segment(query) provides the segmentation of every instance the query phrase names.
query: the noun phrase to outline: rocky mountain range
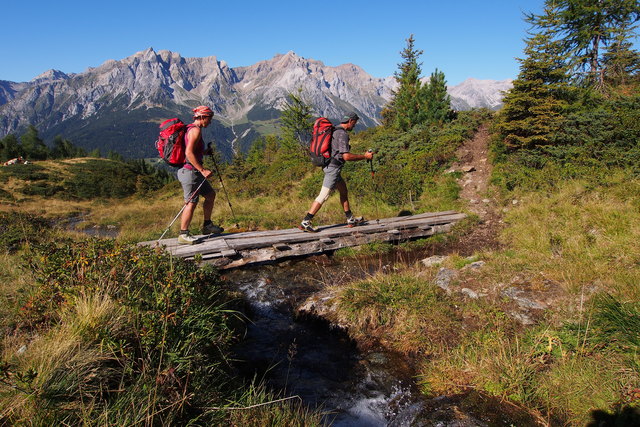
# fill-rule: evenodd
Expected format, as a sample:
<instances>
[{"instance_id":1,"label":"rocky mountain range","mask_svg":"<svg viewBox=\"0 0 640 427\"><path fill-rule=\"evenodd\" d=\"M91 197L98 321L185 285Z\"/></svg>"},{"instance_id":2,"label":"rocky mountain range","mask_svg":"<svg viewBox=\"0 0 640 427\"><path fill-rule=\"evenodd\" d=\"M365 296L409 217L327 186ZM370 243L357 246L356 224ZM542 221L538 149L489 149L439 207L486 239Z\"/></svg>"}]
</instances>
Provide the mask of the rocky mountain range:
<instances>
[{"instance_id":1,"label":"rocky mountain range","mask_svg":"<svg viewBox=\"0 0 640 427\"><path fill-rule=\"evenodd\" d=\"M452 108L461 111L469 110L473 108L484 107L493 110L501 109L504 93L513 87L513 80L509 79L501 81L489 80L481 80L470 78L460 84L452 87L448 87L448 92L451 98Z\"/></svg>"},{"instance_id":2,"label":"rocky mountain range","mask_svg":"<svg viewBox=\"0 0 640 427\"><path fill-rule=\"evenodd\" d=\"M190 121L190 109L199 104L211 105L216 112L215 121L205 132L205 139L214 139L224 155L231 156L234 151L246 150L258 135L277 132L277 119L287 100L287 95L301 89L304 101L313 107L314 114L336 119L346 110L355 110L362 117L359 126L378 125L379 112L392 96L396 82L394 78L374 78L357 65L349 64L330 67L317 60L303 58L291 52L249 66L233 68L215 57L185 58L177 53L164 50L157 52L150 48L122 60L110 60L99 66L77 74L68 74L52 69L27 82L0 81L0 138L12 133L19 135L29 125L35 125L45 142L59 134L87 150L98 148L104 153L112 149L127 157L150 157L156 155L153 145L157 132L157 125L164 119L177 116ZM499 108L502 90L508 89L510 82L483 81L470 79L457 86L449 88L454 109L467 109L476 107Z\"/></svg>"}]
</instances>

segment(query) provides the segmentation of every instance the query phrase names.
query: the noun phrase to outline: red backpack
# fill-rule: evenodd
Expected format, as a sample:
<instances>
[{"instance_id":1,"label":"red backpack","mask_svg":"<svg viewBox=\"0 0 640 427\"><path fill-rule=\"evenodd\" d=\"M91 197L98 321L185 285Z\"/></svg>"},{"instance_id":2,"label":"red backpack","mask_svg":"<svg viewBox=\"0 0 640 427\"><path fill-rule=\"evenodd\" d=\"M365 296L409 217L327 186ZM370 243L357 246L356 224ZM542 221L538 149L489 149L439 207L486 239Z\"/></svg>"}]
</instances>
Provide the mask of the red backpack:
<instances>
[{"instance_id":1,"label":"red backpack","mask_svg":"<svg viewBox=\"0 0 640 427\"><path fill-rule=\"evenodd\" d=\"M159 125L160 131L159 136L155 144L161 158L168 164L175 167L181 167L186 163L185 152L185 135L190 125L186 125L178 118L173 118L164 121Z\"/></svg>"},{"instance_id":2,"label":"red backpack","mask_svg":"<svg viewBox=\"0 0 640 427\"><path fill-rule=\"evenodd\" d=\"M312 165L323 167L329 164L331 157L331 143L334 126L326 117L320 117L315 122L313 126L313 133L309 148Z\"/></svg>"}]
</instances>

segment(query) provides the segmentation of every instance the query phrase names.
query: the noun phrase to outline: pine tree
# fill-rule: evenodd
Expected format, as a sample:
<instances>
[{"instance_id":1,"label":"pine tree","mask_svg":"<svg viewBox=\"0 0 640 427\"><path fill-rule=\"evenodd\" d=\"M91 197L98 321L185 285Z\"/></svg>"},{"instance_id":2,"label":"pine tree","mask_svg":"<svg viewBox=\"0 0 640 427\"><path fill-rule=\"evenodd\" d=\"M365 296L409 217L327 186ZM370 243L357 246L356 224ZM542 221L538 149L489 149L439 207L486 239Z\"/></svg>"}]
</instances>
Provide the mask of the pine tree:
<instances>
[{"instance_id":1,"label":"pine tree","mask_svg":"<svg viewBox=\"0 0 640 427\"><path fill-rule=\"evenodd\" d=\"M612 43L622 30L627 33L633 32L632 25L640 18L640 5L637 0L545 0L545 9L542 15L528 14L526 20L558 43L561 51L568 56L569 64L574 75L578 79L600 88L604 87L604 71L602 57L604 47Z\"/></svg>"},{"instance_id":2,"label":"pine tree","mask_svg":"<svg viewBox=\"0 0 640 427\"><path fill-rule=\"evenodd\" d=\"M567 107L570 94L570 89L567 80L567 68L558 43L551 40L550 36L545 34L537 34L527 40L525 51L526 57L519 60L521 64L519 74L512 89L507 93L503 100L504 105L499 116L498 129L509 149L530 148L549 144L555 131L560 127L563 110Z\"/></svg>"},{"instance_id":3,"label":"pine tree","mask_svg":"<svg viewBox=\"0 0 640 427\"><path fill-rule=\"evenodd\" d=\"M99 148L95 148L88 153L88 157L96 158L100 158L102 157L101 152Z\"/></svg>"},{"instance_id":4,"label":"pine tree","mask_svg":"<svg viewBox=\"0 0 640 427\"><path fill-rule=\"evenodd\" d=\"M122 162L124 159L122 155L116 151L114 150L109 150L106 158L110 160Z\"/></svg>"},{"instance_id":5,"label":"pine tree","mask_svg":"<svg viewBox=\"0 0 640 427\"><path fill-rule=\"evenodd\" d=\"M22 135L20 139L23 153L26 158L37 160L43 160L47 159L50 153L49 149L44 142L39 136L38 131L32 124L27 129L26 133Z\"/></svg>"},{"instance_id":6,"label":"pine tree","mask_svg":"<svg viewBox=\"0 0 640 427\"><path fill-rule=\"evenodd\" d=\"M446 119L450 117L451 108L450 101L450 97L447 92L446 82L444 73L437 69L431 74L429 83L422 86L420 95L422 107L420 116L421 122L432 124L436 124L443 123Z\"/></svg>"},{"instance_id":7,"label":"pine tree","mask_svg":"<svg viewBox=\"0 0 640 427\"><path fill-rule=\"evenodd\" d=\"M419 96L421 85L420 79L421 71L421 64L417 61L423 51L415 48L414 44L415 42L413 34L406 40L407 45L401 53L401 57L405 60L400 64L398 64L399 70L395 72L394 76L399 86L397 90L394 94L392 102L387 105L387 110L385 114L393 125L401 130L406 131L420 122L420 115L421 105Z\"/></svg>"},{"instance_id":8,"label":"pine tree","mask_svg":"<svg viewBox=\"0 0 640 427\"><path fill-rule=\"evenodd\" d=\"M18 140L13 134L9 134L0 140L0 161L4 162L5 161L10 160L19 156L23 154L22 149Z\"/></svg>"},{"instance_id":9,"label":"pine tree","mask_svg":"<svg viewBox=\"0 0 640 427\"><path fill-rule=\"evenodd\" d=\"M407 131L416 125L424 123L433 124L441 123L450 116L450 98L447 93L445 76L443 72L436 70L431 76L428 84L422 84L420 79L421 73L421 65L417 60L424 51L414 48L415 41L412 34L406 41L408 46L400 53L404 61L400 65L394 76L398 84L398 88L394 93L393 97L381 112L383 124L389 127L394 127L402 131Z\"/></svg>"},{"instance_id":10,"label":"pine tree","mask_svg":"<svg viewBox=\"0 0 640 427\"><path fill-rule=\"evenodd\" d=\"M86 152L81 148L76 146L70 141L59 135L54 138L53 147L51 151L51 158L58 159L80 157L86 156Z\"/></svg>"}]
</instances>

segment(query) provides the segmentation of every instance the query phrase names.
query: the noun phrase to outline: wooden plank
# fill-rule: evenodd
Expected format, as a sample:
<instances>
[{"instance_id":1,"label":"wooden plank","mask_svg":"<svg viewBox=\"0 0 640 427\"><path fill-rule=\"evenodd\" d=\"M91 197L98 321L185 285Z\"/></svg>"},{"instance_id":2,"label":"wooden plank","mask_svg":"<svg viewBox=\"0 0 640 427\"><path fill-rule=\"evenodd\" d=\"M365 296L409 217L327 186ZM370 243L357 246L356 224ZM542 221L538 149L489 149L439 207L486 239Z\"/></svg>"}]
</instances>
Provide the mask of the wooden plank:
<instances>
[{"instance_id":1,"label":"wooden plank","mask_svg":"<svg viewBox=\"0 0 640 427\"><path fill-rule=\"evenodd\" d=\"M452 224L446 224L437 226L426 232L423 230L415 229L402 234L402 236L386 233L379 235L366 234L349 236L348 241L344 240L325 247L320 247L313 242L304 242L296 245L292 245L291 250L286 252L281 251L277 251L272 248L263 248L242 253L242 258L236 259L229 262L217 263L214 259L213 263L221 269L237 268L249 264L261 262L270 262L285 258L322 253L328 250L335 250L344 247L356 246L377 241L391 241L402 240L419 237L427 237L434 234L448 231Z\"/></svg>"},{"instance_id":2,"label":"wooden plank","mask_svg":"<svg viewBox=\"0 0 640 427\"><path fill-rule=\"evenodd\" d=\"M259 240L253 239L264 239L267 244L272 244L274 241L279 242L289 238L289 236L299 236L301 232L298 228L291 228L293 229L257 231L236 233L229 233L218 235L209 236L199 235L196 236L204 239L203 243L206 243L223 239L229 242L242 241L246 244L259 244ZM373 227L383 227L392 224L396 227L426 220L447 222L452 220L452 217L461 215L454 211L447 211L435 213L426 213L403 217L385 218L378 220L368 220L366 224L358 227L361 232L369 231ZM333 236L337 233L341 233L350 232L341 229L353 230L343 226L347 224L339 224L337 225L325 225L318 227L321 233L329 233ZM155 246L158 244L167 248L180 248L184 246L177 243L177 239L173 238L159 241L142 242L141 244ZM313 236L313 234L307 233L305 234ZM247 239L251 239L250 243Z\"/></svg>"},{"instance_id":3,"label":"wooden plank","mask_svg":"<svg viewBox=\"0 0 640 427\"><path fill-rule=\"evenodd\" d=\"M333 226L322 229L317 233L307 233L298 230L298 233L293 233L285 237L281 236L274 236L266 240L258 234L251 238L231 240L227 241L229 245L237 250L241 250L249 248L258 248L283 243L294 243L306 241L316 241L322 238L327 238L334 239L357 233L367 234L368 233L386 232L387 227L375 224L373 225L364 225L352 228L343 226L339 227ZM439 223L443 223L452 222L464 218L465 215L457 214L427 220L430 226ZM419 220L408 220L398 221L393 224L393 228L401 229L399 228L417 227Z\"/></svg>"},{"instance_id":4,"label":"wooden plank","mask_svg":"<svg viewBox=\"0 0 640 427\"><path fill-rule=\"evenodd\" d=\"M165 239L161 241L141 242L141 245L155 246L160 245L175 256L193 259L196 255L223 268L231 268L256 262L273 261L278 259L324 252L350 246L360 245L376 241L398 241L427 236L448 231L453 224L466 216L451 210L444 212L432 212L409 216L370 220L363 225L351 228L343 224L319 226L319 233L307 233L296 228L281 230L270 230L234 233L211 236L200 236L204 241L195 245L177 245L177 239Z\"/></svg>"}]
</instances>

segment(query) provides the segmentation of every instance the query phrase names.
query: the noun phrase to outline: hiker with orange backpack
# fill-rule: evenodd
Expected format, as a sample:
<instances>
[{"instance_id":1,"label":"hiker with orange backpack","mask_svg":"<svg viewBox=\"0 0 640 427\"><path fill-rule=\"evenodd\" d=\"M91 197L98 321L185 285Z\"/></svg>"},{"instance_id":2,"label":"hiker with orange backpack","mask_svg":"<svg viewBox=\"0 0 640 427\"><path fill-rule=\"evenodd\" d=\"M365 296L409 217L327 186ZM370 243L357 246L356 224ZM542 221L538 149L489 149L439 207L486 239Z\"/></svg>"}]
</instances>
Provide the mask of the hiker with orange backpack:
<instances>
[{"instance_id":1,"label":"hiker with orange backpack","mask_svg":"<svg viewBox=\"0 0 640 427\"><path fill-rule=\"evenodd\" d=\"M199 194L204 197L203 207L204 215L204 222L202 228L202 234L216 234L224 232L223 228L213 224L211 220L216 194L213 188L207 180L214 173L210 170L204 168L203 163L204 156L210 149L206 148L202 136L202 129L207 127L211 124L214 113L208 106L197 106L193 111L193 123L187 126L184 137L185 153L185 162L182 168L178 170L177 175L183 189L185 205L181 218L180 233L178 237L178 244L195 244L199 240L190 234L189 229L198 200Z\"/></svg>"},{"instance_id":2,"label":"hiker with orange backpack","mask_svg":"<svg viewBox=\"0 0 640 427\"><path fill-rule=\"evenodd\" d=\"M326 201L334 189L338 190L340 197L340 201L347 219L347 226L354 226L363 221L362 218L358 218L354 217L350 209L347 186L344 180L341 176L341 171L346 161L372 160L374 152L369 151L364 154L356 154L350 153L350 149L348 132L354 128L359 118L355 112L351 112L343 116L340 124L336 127L330 126L331 137L330 151L323 157L327 158L323 166L324 178L321 190L318 196L314 201L299 227L302 231L313 232L319 231L310 223L314 216ZM314 139L318 135L314 135Z\"/></svg>"}]
</instances>

